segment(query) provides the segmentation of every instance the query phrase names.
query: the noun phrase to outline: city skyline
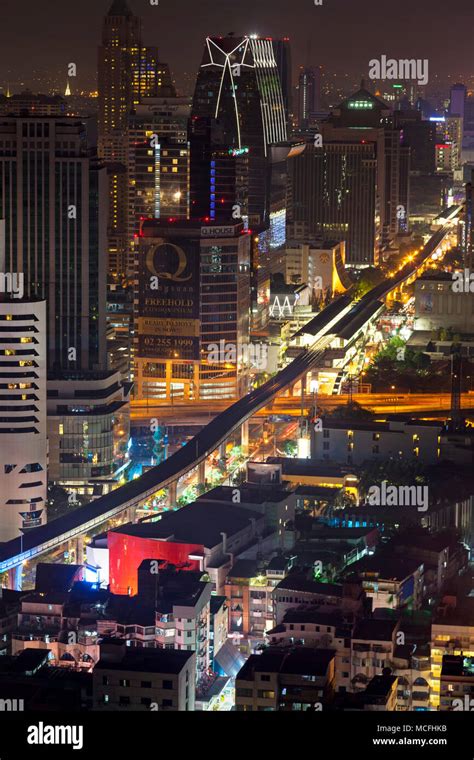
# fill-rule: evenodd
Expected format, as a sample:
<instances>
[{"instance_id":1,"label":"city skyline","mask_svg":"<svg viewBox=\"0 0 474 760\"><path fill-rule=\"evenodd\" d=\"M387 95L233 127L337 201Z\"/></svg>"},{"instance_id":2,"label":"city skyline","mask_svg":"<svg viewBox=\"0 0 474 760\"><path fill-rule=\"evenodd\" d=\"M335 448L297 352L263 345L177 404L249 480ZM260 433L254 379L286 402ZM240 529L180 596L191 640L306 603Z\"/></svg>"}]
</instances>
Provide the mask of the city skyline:
<instances>
[{"instance_id":1,"label":"city skyline","mask_svg":"<svg viewBox=\"0 0 474 760\"><path fill-rule=\"evenodd\" d=\"M414 20L410 0L401 0L390 10L382 12L377 0L347 5L346 0L325 0L321 6L315 6L312 0L298 0L297 12L283 0L265 0L257 6L249 0L225 0L218 4L211 0L196 4L190 0L178 0L172 4L164 0L154 7L146 0L129 0L132 12L143 18L147 44L157 46L161 61L167 62L181 89L189 77L195 76L202 53L202 43L206 36L256 34L263 37L290 38L293 54L293 84L300 65L323 65L328 73L335 71L356 81L368 73L370 60L385 53L388 57L426 59L430 61L431 85L449 83L448 72L454 79L471 77L469 54L469 29L474 19L474 11L468 0L458 0L456 14L450 17L450 35L458 41L455 52L439 42L446 32L445 7L439 2L439 13L433 13L433 2L418 0ZM32 7L26 17L14 0L5 0L3 10L9 19L9 33L0 29L0 86L5 92L11 76L31 87L42 79L45 89L51 76L58 79L58 88L66 87L68 63L75 62L79 89L96 89L96 55L101 19L108 9L108 4L87 0L71 8L53 0L48 0ZM11 42L16 35L20 35L28 55ZM182 51L174 42L174 35L180 40ZM424 19L429 17L429 26L424 27Z\"/></svg>"},{"instance_id":2,"label":"city skyline","mask_svg":"<svg viewBox=\"0 0 474 760\"><path fill-rule=\"evenodd\" d=\"M392 743L448 746L454 758L451 713L474 710L474 75L469 57L474 8L460 0L453 14L422 0L383 7L373 0L252 1L110 0L67 7L49 0L22 16L11 0L5 0L5 46L0 29L0 725L7 712L27 712L28 744L65 744L91 752L90 720L106 736L109 711L131 735L130 712L159 713L150 730L161 730L160 713L218 713L266 713L308 714L308 727L337 743L349 733L353 714L361 717L350 748ZM44 707L65 726L47 725L39 718ZM260 735L280 733L259 720Z\"/></svg>"}]
</instances>

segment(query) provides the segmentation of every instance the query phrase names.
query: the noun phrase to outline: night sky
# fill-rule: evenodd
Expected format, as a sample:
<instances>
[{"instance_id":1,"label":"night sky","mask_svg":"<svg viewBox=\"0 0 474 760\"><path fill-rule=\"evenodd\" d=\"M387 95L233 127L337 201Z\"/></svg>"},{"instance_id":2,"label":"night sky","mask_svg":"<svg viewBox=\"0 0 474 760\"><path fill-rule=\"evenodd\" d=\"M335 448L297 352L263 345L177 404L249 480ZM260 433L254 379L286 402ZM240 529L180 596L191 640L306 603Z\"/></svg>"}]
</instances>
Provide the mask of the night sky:
<instances>
[{"instance_id":1,"label":"night sky","mask_svg":"<svg viewBox=\"0 0 474 760\"><path fill-rule=\"evenodd\" d=\"M132 10L144 20L144 43L159 46L161 59L169 63L172 72L181 86L184 71L195 73L199 64L205 35L257 33L263 36L289 36L292 44L294 72L299 64L322 64L327 71L348 72L356 78L367 72L369 59L384 54L396 58L429 58L431 84L436 74L446 83L448 74L455 78L474 74L472 31L474 27L474 3L470 0L455 0L450 3L432 0L323 0L323 6L315 6L313 0L159 0L159 7L150 6L149 0L128 0ZM94 89L96 80L96 49L100 38L101 20L112 0L24 0L0 0L0 88L8 82L23 80L28 86L46 73L45 79L62 74L69 62L75 62L78 69L77 86Z\"/></svg>"}]
</instances>

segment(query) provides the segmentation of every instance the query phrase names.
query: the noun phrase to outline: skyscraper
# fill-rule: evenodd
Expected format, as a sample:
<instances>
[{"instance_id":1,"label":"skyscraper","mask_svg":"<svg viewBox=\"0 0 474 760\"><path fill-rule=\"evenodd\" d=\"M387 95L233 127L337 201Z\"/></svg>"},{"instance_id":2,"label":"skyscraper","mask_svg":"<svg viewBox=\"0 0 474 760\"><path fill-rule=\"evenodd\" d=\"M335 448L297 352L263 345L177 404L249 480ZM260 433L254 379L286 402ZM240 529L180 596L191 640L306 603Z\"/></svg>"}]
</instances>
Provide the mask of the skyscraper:
<instances>
[{"instance_id":1,"label":"skyscraper","mask_svg":"<svg viewBox=\"0 0 474 760\"><path fill-rule=\"evenodd\" d=\"M287 141L287 130L285 106L273 41L254 37L236 37L230 35L224 38L207 38L201 66L199 70L193 102L192 117L216 118L222 126L226 147L238 149L249 148L248 204L248 222L250 226L268 226L270 213L271 173L270 146Z\"/></svg>"},{"instance_id":2,"label":"skyscraper","mask_svg":"<svg viewBox=\"0 0 474 760\"><path fill-rule=\"evenodd\" d=\"M319 109L321 77L319 68L311 68L307 67L301 69L298 81L298 125L301 130L306 130L310 125L313 117Z\"/></svg>"},{"instance_id":3,"label":"skyscraper","mask_svg":"<svg viewBox=\"0 0 474 760\"><path fill-rule=\"evenodd\" d=\"M98 122L98 152L100 157L110 164L109 169L109 222L108 235L109 273L116 282L127 276L132 276L127 225L128 196L128 180L126 174L128 151L127 128L129 115L145 97L175 96L168 66L159 61L157 49L143 45L141 19L134 15L128 6L126 0L114 0L103 22L101 44L98 51L98 81L99 99Z\"/></svg>"},{"instance_id":4,"label":"skyscraper","mask_svg":"<svg viewBox=\"0 0 474 760\"><path fill-rule=\"evenodd\" d=\"M140 231L140 221L145 218L172 218L184 220L189 218L190 210L190 155L188 139L188 126L190 107L188 99L184 98L170 97L171 98L145 98L128 118L128 154L127 159L128 193L127 228L129 251L128 269L132 271L138 242L136 237Z\"/></svg>"},{"instance_id":5,"label":"skyscraper","mask_svg":"<svg viewBox=\"0 0 474 760\"><path fill-rule=\"evenodd\" d=\"M205 220L194 219L189 221L156 220L144 222L138 258L135 299L136 318L135 343L135 382L138 399L185 400L236 399L247 391L246 382L248 369L240 359L244 354L243 347L249 345L250 269L250 236L245 233L242 222L217 225Z\"/></svg>"},{"instance_id":6,"label":"skyscraper","mask_svg":"<svg viewBox=\"0 0 474 760\"><path fill-rule=\"evenodd\" d=\"M466 96L467 98L467 91L465 85L459 83L452 86L450 93L450 102L449 111L450 115L456 115L460 116L464 119Z\"/></svg>"},{"instance_id":7,"label":"skyscraper","mask_svg":"<svg viewBox=\"0 0 474 760\"><path fill-rule=\"evenodd\" d=\"M103 22L102 37L98 55L99 114L98 118L99 140L99 155L106 160L117 161L124 161L126 157L126 143L125 134L128 115L143 97L173 94L173 90L167 65L159 62L157 48L143 46L141 20L131 12L125 0L114 0Z\"/></svg>"},{"instance_id":8,"label":"skyscraper","mask_svg":"<svg viewBox=\"0 0 474 760\"><path fill-rule=\"evenodd\" d=\"M105 274L105 236L104 211L107 205L105 169L87 148L84 125L80 121L65 117L7 116L0 119L0 218L5 218L5 266L7 271L24 273L25 298L47 299L48 372L97 370L106 367L105 316L106 283Z\"/></svg>"},{"instance_id":9,"label":"skyscraper","mask_svg":"<svg viewBox=\"0 0 474 760\"><path fill-rule=\"evenodd\" d=\"M293 161L290 172L293 198L288 237L298 240L315 240L322 244L326 239L345 240L348 251L348 264L367 266L374 263L380 229L377 223L376 206L377 163L374 143L338 140L333 142L324 142L324 147L318 148L311 142L307 143L305 151Z\"/></svg>"},{"instance_id":10,"label":"skyscraper","mask_svg":"<svg viewBox=\"0 0 474 760\"><path fill-rule=\"evenodd\" d=\"M347 249L347 265L368 266L378 262L379 254L399 232L405 232L408 226L409 148L402 143L402 131L395 126L390 108L382 101L369 92L362 83L361 88L338 106L321 126L321 142L320 146L310 144L294 164L293 182L292 237L307 236L345 240Z\"/></svg>"},{"instance_id":11,"label":"skyscraper","mask_svg":"<svg viewBox=\"0 0 474 760\"><path fill-rule=\"evenodd\" d=\"M44 301L9 297L2 293L0 297L0 542L7 541L30 529L45 524L47 515L47 443L46 410L46 305Z\"/></svg>"},{"instance_id":12,"label":"skyscraper","mask_svg":"<svg viewBox=\"0 0 474 760\"><path fill-rule=\"evenodd\" d=\"M235 188L236 195L233 207L234 220L241 219L247 227L258 234L259 247L253 244L251 254L253 327L260 327L267 320L263 292L269 290L269 272L272 264L278 260L273 251L282 247L285 239L286 209L286 160L291 149L287 139L287 113L282 78L287 88L290 77L288 40L277 41L270 38L236 37L230 34L226 37L207 38L201 66L198 74L192 109L192 122L198 119L208 119L210 132L209 160L214 161L219 158L220 166L211 166L211 180L219 168L222 179L229 170L222 165L222 150L247 157L242 168L236 167ZM211 202L218 203L226 195L218 197L217 183L211 183ZM195 161L192 156L192 179L191 196L195 196L193 186ZM220 132L216 145L212 135ZM216 151L216 157L210 157Z\"/></svg>"},{"instance_id":13,"label":"skyscraper","mask_svg":"<svg viewBox=\"0 0 474 760\"><path fill-rule=\"evenodd\" d=\"M22 116L0 118L0 217L5 219L5 270L23 274L25 301L46 300L46 318L41 324L41 338L47 350L49 469L51 479L77 491L98 495L107 480L110 487L116 480L117 472L126 462L128 388L122 389L119 375L109 372L106 342L106 223L108 199L106 169L88 148L83 124L74 118Z\"/></svg>"}]
</instances>

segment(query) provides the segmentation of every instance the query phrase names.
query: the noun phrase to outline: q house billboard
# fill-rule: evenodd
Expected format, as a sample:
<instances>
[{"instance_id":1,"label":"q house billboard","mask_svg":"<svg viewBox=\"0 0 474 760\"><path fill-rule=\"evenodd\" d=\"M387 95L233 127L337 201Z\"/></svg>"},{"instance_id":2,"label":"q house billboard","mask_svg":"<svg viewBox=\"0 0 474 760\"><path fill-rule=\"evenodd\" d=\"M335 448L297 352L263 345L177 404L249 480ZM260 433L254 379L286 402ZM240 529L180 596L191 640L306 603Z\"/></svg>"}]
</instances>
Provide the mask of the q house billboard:
<instances>
[{"instance_id":1,"label":"q house billboard","mask_svg":"<svg viewBox=\"0 0 474 760\"><path fill-rule=\"evenodd\" d=\"M138 338L138 355L143 358L156 359L173 359L198 360L200 355L199 350L199 260L200 244L198 239L180 238L167 239L161 237L140 247L138 273L138 315L136 327Z\"/></svg>"}]
</instances>

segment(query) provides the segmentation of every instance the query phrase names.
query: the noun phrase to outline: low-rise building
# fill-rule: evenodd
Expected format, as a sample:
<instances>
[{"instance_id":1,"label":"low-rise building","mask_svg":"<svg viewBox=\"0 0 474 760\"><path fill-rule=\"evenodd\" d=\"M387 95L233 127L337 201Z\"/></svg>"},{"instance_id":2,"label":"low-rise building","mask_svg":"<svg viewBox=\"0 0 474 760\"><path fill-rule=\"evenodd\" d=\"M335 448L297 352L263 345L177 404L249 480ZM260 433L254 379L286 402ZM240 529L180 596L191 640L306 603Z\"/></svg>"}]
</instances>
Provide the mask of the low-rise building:
<instances>
[{"instance_id":1,"label":"low-rise building","mask_svg":"<svg viewBox=\"0 0 474 760\"><path fill-rule=\"evenodd\" d=\"M322 583L308 579L307 574L294 572L290 574L276 586L274 592L274 620L277 625L282 622L288 610L297 607L318 607L322 611L328 611L338 609L347 615L348 621L362 614L364 606L365 595L360 582L348 580L341 584L329 583Z\"/></svg>"},{"instance_id":2,"label":"low-rise building","mask_svg":"<svg viewBox=\"0 0 474 760\"><path fill-rule=\"evenodd\" d=\"M313 649L301 647L289 650L281 649L267 649L260 655L251 655L236 677L236 711L293 711L320 710L332 702L334 691L335 667L335 651L326 649Z\"/></svg>"},{"instance_id":3,"label":"low-rise building","mask_svg":"<svg viewBox=\"0 0 474 760\"><path fill-rule=\"evenodd\" d=\"M454 597L444 597L432 621L431 662L431 707L439 710L441 693L440 687L443 659L445 655L460 656L470 658L474 657L474 599L470 597L459 600Z\"/></svg>"},{"instance_id":4,"label":"low-rise building","mask_svg":"<svg viewBox=\"0 0 474 760\"><path fill-rule=\"evenodd\" d=\"M209 644L209 654L212 669L217 672L219 668L215 659L220 650L225 643L228 637L229 627L229 609L226 596L212 595L210 599L210 621Z\"/></svg>"},{"instance_id":5,"label":"low-rise building","mask_svg":"<svg viewBox=\"0 0 474 760\"><path fill-rule=\"evenodd\" d=\"M335 650L335 678L334 687L336 692L352 691L350 666L351 656L351 639L353 624L347 622L340 611L322 612L316 609L306 608L308 609L292 609L288 610L282 622L267 633L267 639L271 646L287 647L300 646Z\"/></svg>"},{"instance_id":6,"label":"low-rise building","mask_svg":"<svg viewBox=\"0 0 474 760\"><path fill-rule=\"evenodd\" d=\"M397 676L388 675L378 675L373 677L367 686L362 696L363 709L369 711L396 711L397 707Z\"/></svg>"},{"instance_id":7,"label":"low-rise building","mask_svg":"<svg viewBox=\"0 0 474 760\"><path fill-rule=\"evenodd\" d=\"M370 556L365 557L350 566L350 571L357 575L368 598L372 599L372 609L381 608L399 609L410 605L413 609L419 609L423 600L424 565L417 557L395 555L391 550L377 552Z\"/></svg>"},{"instance_id":8,"label":"low-rise building","mask_svg":"<svg viewBox=\"0 0 474 760\"><path fill-rule=\"evenodd\" d=\"M236 557L251 546L258 545L259 539L265 535L265 517L258 512L247 509L235 504L228 504L224 509L218 501L196 501L176 511L164 513L159 521L124 525L108 532L110 588L114 594L136 594L138 585L138 567L144 559L164 560L182 569L207 572L213 585L213 590L222 595L226 576ZM123 561L125 555L128 561Z\"/></svg>"},{"instance_id":9,"label":"low-rise building","mask_svg":"<svg viewBox=\"0 0 474 760\"><path fill-rule=\"evenodd\" d=\"M267 562L250 559L238 559L226 577L225 590L230 609L229 634L239 634L246 636L262 637L267 629L273 627L274 613L274 601L273 592L278 583L286 576L291 565L291 561L280 555Z\"/></svg>"},{"instance_id":10,"label":"low-rise building","mask_svg":"<svg viewBox=\"0 0 474 760\"><path fill-rule=\"evenodd\" d=\"M195 651L196 681L198 685L208 676L211 661L210 648L210 613L211 583L203 580L203 572L179 572L158 568L156 560L144 560L139 567L138 594L134 597L119 595L111 595L99 625L101 632L125 640L134 648L148 648L175 649L183 651Z\"/></svg>"},{"instance_id":11,"label":"low-rise building","mask_svg":"<svg viewBox=\"0 0 474 760\"><path fill-rule=\"evenodd\" d=\"M442 531L435 533L426 530L413 528L394 537L391 544L397 554L414 558L423 561L425 569L424 575L425 595L435 596L440 593L443 587L450 578L454 578L467 568L468 560L468 554L466 548L462 545L453 531Z\"/></svg>"},{"instance_id":12,"label":"low-rise building","mask_svg":"<svg viewBox=\"0 0 474 760\"><path fill-rule=\"evenodd\" d=\"M384 462L388 459L418 461L428 465L434 464L438 461L440 436L443 426L440 422L421 422L409 420L391 420L384 422L371 421L363 422L348 420L334 420L325 416L321 430L313 430L311 447L312 459L319 461L326 461L339 464L360 465L369 460Z\"/></svg>"},{"instance_id":13,"label":"low-rise building","mask_svg":"<svg viewBox=\"0 0 474 760\"><path fill-rule=\"evenodd\" d=\"M80 604L69 605L70 597L66 592L33 593L23 596L16 628L11 635L12 654L15 655L26 649L35 649L50 650L52 663L63 667L90 670L99 658L99 647L96 620L97 613L90 618L88 614L81 615Z\"/></svg>"},{"instance_id":14,"label":"low-rise building","mask_svg":"<svg viewBox=\"0 0 474 760\"><path fill-rule=\"evenodd\" d=\"M455 656L449 655L444 655L442 659L442 664L440 680L440 700L439 711L467 711L469 712L474 710L474 658L459 655Z\"/></svg>"},{"instance_id":15,"label":"low-rise building","mask_svg":"<svg viewBox=\"0 0 474 760\"><path fill-rule=\"evenodd\" d=\"M351 641L351 681L354 691L364 690L372 679L381 673L384 668L389 667L392 660L395 646L395 636L399 623L395 620L382 620L367 618L357 622Z\"/></svg>"},{"instance_id":16,"label":"low-rise building","mask_svg":"<svg viewBox=\"0 0 474 760\"><path fill-rule=\"evenodd\" d=\"M115 640L102 642L101 647L100 658L93 671L93 702L94 710L116 710L193 711L195 702L195 652L172 649L156 649L128 648L126 644Z\"/></svg>"}]
</instances>

